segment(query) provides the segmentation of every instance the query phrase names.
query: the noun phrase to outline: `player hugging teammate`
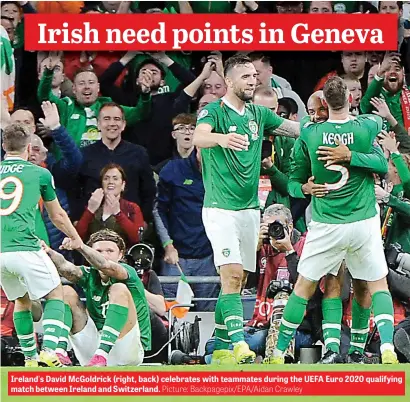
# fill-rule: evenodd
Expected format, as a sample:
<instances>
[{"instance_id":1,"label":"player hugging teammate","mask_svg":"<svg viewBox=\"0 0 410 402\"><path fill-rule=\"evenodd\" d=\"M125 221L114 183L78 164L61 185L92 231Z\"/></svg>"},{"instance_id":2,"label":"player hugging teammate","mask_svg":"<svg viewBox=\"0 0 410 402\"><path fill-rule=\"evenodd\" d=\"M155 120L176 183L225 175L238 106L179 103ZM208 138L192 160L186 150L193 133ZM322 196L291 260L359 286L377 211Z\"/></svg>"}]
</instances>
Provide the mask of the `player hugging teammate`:
<instances>
[{"instance_id":1,"label":"player hugging teammate","mask_svg":"<svg viewBox=\"0 0 410 402\"><path fill-rule=\"evenodd\" d=\"M324 99L329 109L329 120L318 123L307 121L301 121L301 135L295 144L290 181L301 186L312 176L320 183L325 185L327 194L322 197L312 197L312 219L298 268L298 279L293 292L284 310L277 347L270 363L283 364L285 350L304 316L307 303L312 296L320 279L329 274L336 277L344 260L354 281L362 282L371 293L375 319L380 334L382 364L397 364L397 357L394 351L393 340L393 305L386 278L388 271L385 259L380 228L380 219L376 206L373 173L386 174L388 169L387 161L378 147L373 144L382 127L382 118L373 115L349 116L349 92L345 82L339 77L332 77L326 83L323 91ZM326 327L333 329L332 343L340 344L340 326L341 314L334 318L328 314L329 322ZM349 148L347 159L338 163L330 156L333 148L342 143Z\"/></svg>"}]
</instances>

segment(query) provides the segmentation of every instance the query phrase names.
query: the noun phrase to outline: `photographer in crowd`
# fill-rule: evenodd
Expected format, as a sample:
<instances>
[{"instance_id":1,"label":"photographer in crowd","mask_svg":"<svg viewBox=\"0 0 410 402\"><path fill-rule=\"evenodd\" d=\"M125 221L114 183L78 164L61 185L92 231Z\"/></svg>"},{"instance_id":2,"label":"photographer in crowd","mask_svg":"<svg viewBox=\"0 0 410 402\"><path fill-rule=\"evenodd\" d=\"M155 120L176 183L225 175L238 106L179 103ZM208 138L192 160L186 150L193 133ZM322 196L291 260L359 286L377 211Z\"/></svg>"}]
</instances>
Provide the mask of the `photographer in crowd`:
<instances>
[{"instance_id":1,"label":"photographer in crowd","mask_svg":"<svg viewBox=\"0 0 410 402\"><path fill-rule=\"evenodd\" d=\"M275 346L281 317L281 313L292 288L292 284L296 282L298 260L303 248L305 236L293 228L293 222L290 210L282 204L273 204L266 209L261 223L257 259L258 267L256 272L257 278L257 292L255 308L252 319L247 323L244 329L245 335L245 340L249 345L250 349L260 356L266 356L265 362L269 364L269 356ZM313 315L308 314L306 320L299 329L296 341L296 350L305 345L311 345L316 338L314 327L320 329L320 316L316 325L312 320ZM207 342L205 361L209 364L213 350L214 337ZM294 360L294 349L292 345L287 352L291 361ZM316 304L312 302L309 306L314 309ZM316 309L320 313L320 303Z\"/></svg>"},{"instance_id":2,"label":"photographer in crowd","mask_svg":"<svg viewBox=\"0 0 410 402\"><path fill-rule=\"evenodd\" d=\"M126 255L127 264L134 267L145 288L145 295L149 306L152 336L151 345L151 349L148 355L144 357L144 362L151 363L162 363L167 362L167 348L163 346L168 342L168 336L167 327L168 323L165 317L166 313L166 304L161 284L157 275L152 268L155 251L151 246L145 243L138 243L129 249Z\"/></svg>"}]
</instances>

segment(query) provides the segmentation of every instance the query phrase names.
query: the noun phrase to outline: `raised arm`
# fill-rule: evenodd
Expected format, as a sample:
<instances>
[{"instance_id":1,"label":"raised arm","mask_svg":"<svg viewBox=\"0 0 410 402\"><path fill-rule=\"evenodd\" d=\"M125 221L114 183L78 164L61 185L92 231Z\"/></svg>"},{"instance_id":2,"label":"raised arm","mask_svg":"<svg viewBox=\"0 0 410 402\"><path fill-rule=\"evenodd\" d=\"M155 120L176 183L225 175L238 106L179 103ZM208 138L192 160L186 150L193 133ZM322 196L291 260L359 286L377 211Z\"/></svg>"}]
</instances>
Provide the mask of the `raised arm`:
<instances>
[{"instance_id":1,"label":"raised arm","mask_svg":"<svg viewBox=\"0 0 410 402\"><path fill-rule=\"evenodd\" d=\"M71 239L65 238L61 247L62 249L71 250L75 249L82 254L91 265L94 268L98 270L104 274L114 279L120 280L124 280L128 279L128 273L124 267L120 264L113 261L107 259L99 252L88 246L83 244L79 247L73 246Z\"/></svg>"},{"instance_id":2,"label":"raised arm","mask_svg":"<svg viewBox=\"0 0 410 402\"><path fill-rule=\"evenodd\" d=\"M49 256L53 262L56 267L59 274L68 280L73 283L77 283L82 278L83 274L82 270L77 266L68 261L59 253L55 251L50 248L43 242L42 246Z\"/></svg>"}]
</instances>

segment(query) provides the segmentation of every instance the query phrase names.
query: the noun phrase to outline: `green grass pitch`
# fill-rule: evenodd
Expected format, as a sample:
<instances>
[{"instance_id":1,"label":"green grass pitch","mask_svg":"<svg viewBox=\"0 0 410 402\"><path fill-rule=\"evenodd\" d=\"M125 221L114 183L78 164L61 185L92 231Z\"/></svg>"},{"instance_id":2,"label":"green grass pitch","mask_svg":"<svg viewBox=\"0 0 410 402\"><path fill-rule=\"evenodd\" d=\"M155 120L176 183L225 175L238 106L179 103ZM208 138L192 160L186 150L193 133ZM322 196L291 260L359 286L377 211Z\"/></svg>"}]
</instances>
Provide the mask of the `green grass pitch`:
<instances>
[{"instance_id":1,"label":"green grass pitch","mask_svg":"<svg viewBox=\"0 0 410 402\"><path fill-rule=\"evenodd\" d=\"M292 402L296 401L301 402L344 402L349 401L356 402L410 402L410 364L402 364L400 365L387 366L377 365L337 365L327 366L307 365L290 365L278 366L276 370L272 370L272 366L254 365L239 366L217 370L220 371L243 371L247 372L258 371L295 371L293 372L313 371L317 372L324 371L358 371L404 371L406 374L406 396L397 397L387 396L376 397L372 396L365 397L361 396L336 396L332 397L326 396L321 397L317 396L261 396L257 397L257 402L273 402L287 401ZM235 399L235 402L248 402L255 397L247 396L167 396L120 396L112 395L104 397L100 396L63 396L59 397L51 396L34 396L28 397L14 396L12 397L7 395L7 375L8 371L28 371L23 368L1 368L2 379L1 384L1 401L13 401L18 402L22 401L33 402L55 402L57 397L59 402L97 402L97 400L119 402L135 402L137 397L139 402L144 402L148 401L157 402L173 402L190 401L195 398L195 402L203 402L207 401L216 402ZM135 367L119 368L114 370L110 368L97 369L76 367L72 368L56 369L38 369L42 371L59 371L63 372L72 371L119 371L123 372L130 371L165 371L170 372L177 371L196 372L217 371L214 367L206 366L147 366L143 367Z\"/></svg>"}]
</instances>

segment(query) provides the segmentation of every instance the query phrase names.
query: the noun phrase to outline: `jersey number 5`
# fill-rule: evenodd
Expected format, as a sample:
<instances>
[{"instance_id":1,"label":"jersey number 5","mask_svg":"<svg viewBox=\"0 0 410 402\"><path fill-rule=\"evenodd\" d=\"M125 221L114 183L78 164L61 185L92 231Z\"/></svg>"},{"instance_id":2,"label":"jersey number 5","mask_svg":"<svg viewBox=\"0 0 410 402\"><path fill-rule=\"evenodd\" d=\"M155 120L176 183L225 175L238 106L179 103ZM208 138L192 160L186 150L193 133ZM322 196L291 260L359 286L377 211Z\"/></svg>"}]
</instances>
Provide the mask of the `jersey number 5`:
<instances>
[{"instance_id":1,"label":"jersey number 5","mask_svg":"<svg viewBox=\"0 0 410 402\"><path fill-rule=\"evenodd\" d=\"M12 214L18 207L21 201L23 194L23 184L17 177L11 176L5 178L0 181L0 200L12 200L11 204L6 208L0 208L0 216L6 216ZM4 190L8 184L14 184L14 190L8 193L5 193Z\"/></svg>"},{"instance_id":2,"label":"jersey number 5","mask_svg":"<svg viewBox=\"0 0 410 402\"><path fill-rule=\"evenodd\" d=\"M331 165L326 167L326 169L333 171L340 172L342 176L338 182L330 184L326 183L324 184L326 185L328 190L337 190L341 189L344 185L346 185L349 178L349 172L347 168L343 166L339 165Z\"/></svg>"}]
</instances>

